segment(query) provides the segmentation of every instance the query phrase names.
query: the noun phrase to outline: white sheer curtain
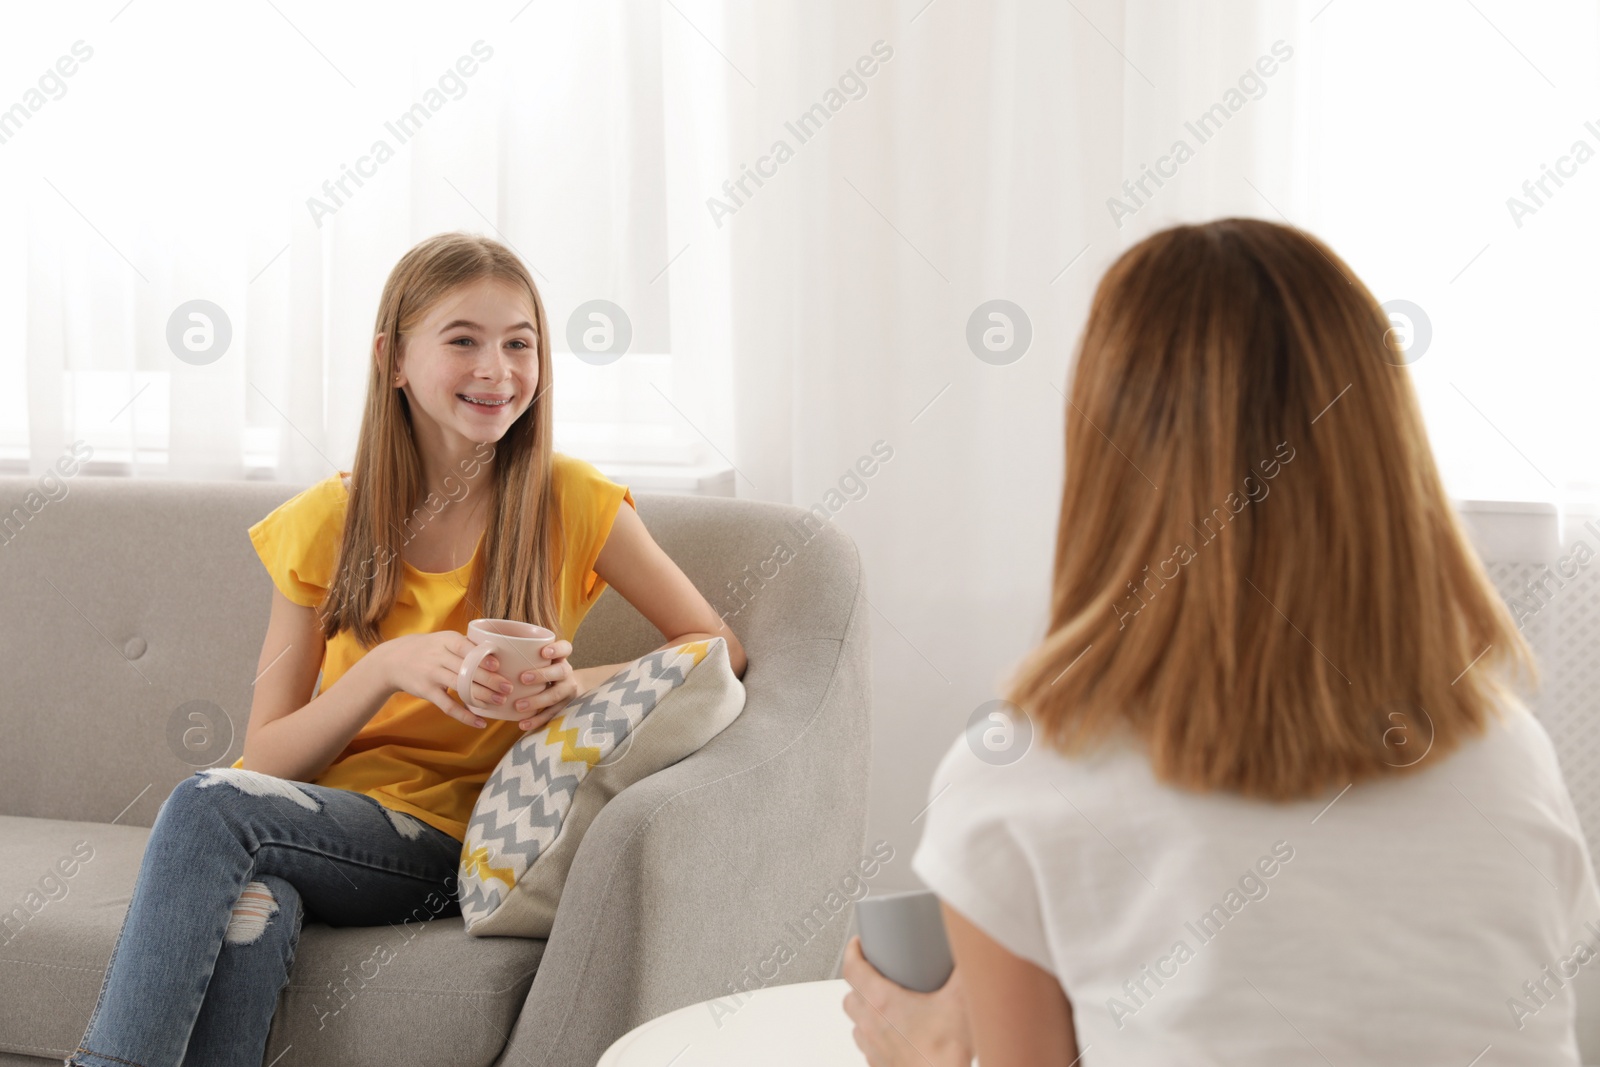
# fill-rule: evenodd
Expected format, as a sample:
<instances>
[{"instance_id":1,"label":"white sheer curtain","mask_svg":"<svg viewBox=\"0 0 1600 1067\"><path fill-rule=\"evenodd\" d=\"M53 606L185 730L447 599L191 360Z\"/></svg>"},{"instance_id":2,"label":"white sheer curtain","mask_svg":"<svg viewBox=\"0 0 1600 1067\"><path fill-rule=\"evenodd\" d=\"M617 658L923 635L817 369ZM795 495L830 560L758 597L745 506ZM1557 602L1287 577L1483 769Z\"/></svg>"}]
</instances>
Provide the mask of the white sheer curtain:
<instances>
[{"instance_id":1,"label":"white sheer curtain","mask_svg":"<svg viewBox=\"0 0 1600 1067\"><path fill-rule=\"evenodd\" d=\"M362 410L373 316L386 273L413 242L441 230L463 228L499 237L532 266L550 316L557 355L558 446L605 463L691 465L715 457L702 433L726 435L731 402L716 368L716 314L678 312L688 299L727 306L708 253L674 262L674 170L693 164L721 134L722 84L675 25L664 36L660 3L607 0L581 9L510 4L447 11L434 5L267 5L246 10L194 3L31 12L29 32L3 41L6 69L44 79L36 108L25 99L2 133L6 200L0 317L13 333L0 367L10 385L0 403L0 464L40 472L77 438L96 451L90 470L148 477L266 477L306 483L349 463ZM625 359L604 366L574 358L566 342L569 315L596 298L624 309L633 337ZM182 359L167 340L168 318L196 298L215 304L204 324L232 330L228 350L210 358Z\"/></svg>"}]
</instances>

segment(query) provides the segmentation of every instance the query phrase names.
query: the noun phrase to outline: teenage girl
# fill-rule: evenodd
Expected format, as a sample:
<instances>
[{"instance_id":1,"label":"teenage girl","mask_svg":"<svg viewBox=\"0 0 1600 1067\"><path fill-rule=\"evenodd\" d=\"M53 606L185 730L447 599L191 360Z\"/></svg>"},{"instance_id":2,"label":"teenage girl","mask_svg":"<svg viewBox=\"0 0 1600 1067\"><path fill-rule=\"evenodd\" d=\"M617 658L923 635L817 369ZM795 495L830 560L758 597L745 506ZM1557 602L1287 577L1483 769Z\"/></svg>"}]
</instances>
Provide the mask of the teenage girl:
<instances>
[{"instance_id":1,"label":"teenage girl","mask_svg":"<svg viewBox=\"0 0 1600 1067\"><path fill-rule=\"evenodd\" d=\"M460 914L453 888L467 823L481 786L512 744L625 665L570 666L571 637L606 585L612 585L673 644L722 636L736 674L744 673L745 651L708 602L647 534L628 489L603 477L591 464L552 451L551 339L542 300L527 269L505 246L484 237L449 232L423 241L403 256L384 285L376 324L369 389L352 471L333 474L279 506L248 531L275 587L242 757L230 767L197 772L173 789L152 826L136 886L94 1013L69 1065L260 1067L279 992L286 986L303 919L362 926ZM459 702L503 704L513 681L487 656L465 695L451 691L468 651L467 623L478 617L522 619L556 631L544 665L519 679L545 688L515 705L521 720L484 720ZM320 1026L338 1026L349 997L339 991L318 1008Z\"/></svg>"},{"instance_id":2,"label":"teenage girl","mask_svg":"<svg viewBox=\"0 0 1600 1067\"><path fill-rule=\"evenodd\" d=\"M1439 480L1404 360L1382 307L1331 248L1301 230L1261 220L1226 219L1160 231L1125 252L1100 282L1080 344L1065 419L1064 476L1047 634L1003 691L1017 712L959 737L937 769L913 869L940 898L957 968L944 989L925 996L893 985L847 945L847 1008L870 1063L1002 1067L1141 1065L1576 1064L1574 994L1600 987L1600 898L1589 853L1548 735L1509 687L1532 672L1531 654L1466 539Z\"/></svg>"}]
</instances>

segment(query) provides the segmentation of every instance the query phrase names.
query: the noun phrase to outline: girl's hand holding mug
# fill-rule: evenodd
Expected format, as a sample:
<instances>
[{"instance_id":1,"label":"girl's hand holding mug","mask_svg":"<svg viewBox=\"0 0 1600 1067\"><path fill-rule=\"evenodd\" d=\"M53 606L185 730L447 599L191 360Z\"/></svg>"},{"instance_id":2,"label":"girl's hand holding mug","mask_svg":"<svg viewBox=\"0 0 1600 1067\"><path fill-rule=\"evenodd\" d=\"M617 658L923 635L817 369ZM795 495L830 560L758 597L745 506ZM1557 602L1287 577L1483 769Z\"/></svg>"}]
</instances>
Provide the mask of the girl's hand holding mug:
<instances>
[{"instance_id":1,"label":"girl's hand holding mug","mask_svg":"<svg viewBox=\"0 0 1600 1067\"><path fill-rule=\"evenodd\" d=\"M571 651L570 643L559 639L553 631L519 620L483 618L469 622L466 639L473 645L462 659L458 669L456 689L469 710L484 718L516 721L523 730L538 728L559 713L579 690L575 674L566 657Z\"/></svg>"},{"instance_id":2,"label":"girl's hand holding mug","mask_svg":"<svg viewBox=\"0 0 1600 1067\"><path fill-rule=\"evenodd\" d=\"M517 721L523 730L539 728L560 712L579 690L575 672L567 660L572 645L547 630L511 620L475 620L469 626L469 636L453 631L406 635L383 643L373 653L383 652L387 677L394 688L430 702L468 727L486 728L486 718Z\"/></svg>"},{"instance_id":3,"label":"girl's hand holding mug","mask_svg":"<svg viewBox=\"0 0 1600 1067\"><path fill-rule=\"evenodd\" d=\"M473 653L476 646L468 637L458 632L446 631L405 635L382 643L370 652L368 656L382 656L389 684L397 691L405 692L434 704L444 713L466 725L481 728L487 726L483 718L461 705L452 695L464 658ZM510 680L491 670L480 669L474 677L468 700L478 704L489 704L495 694L511 691Z\"/></svg>"},{"instance_id":4,"label":"girl's hand holding mug","mask_svg":"<svg viewBox=\"0 0 1600 1067\"><path fill-rule=\"evenodd\" d=\"M544 689L514 702L514 709L527 715L519 721L519 727L525 730L537 729L561 712L578 693L578 684L575 673L568 660L572 647L568 641L557 640L545 645L539 650L547 665L523 671L518 679L522 684L533 685L544 684ZM498 657L492 653L484 658L483 664L493 670L499 670Z\"/></svg>"}]
</instances>

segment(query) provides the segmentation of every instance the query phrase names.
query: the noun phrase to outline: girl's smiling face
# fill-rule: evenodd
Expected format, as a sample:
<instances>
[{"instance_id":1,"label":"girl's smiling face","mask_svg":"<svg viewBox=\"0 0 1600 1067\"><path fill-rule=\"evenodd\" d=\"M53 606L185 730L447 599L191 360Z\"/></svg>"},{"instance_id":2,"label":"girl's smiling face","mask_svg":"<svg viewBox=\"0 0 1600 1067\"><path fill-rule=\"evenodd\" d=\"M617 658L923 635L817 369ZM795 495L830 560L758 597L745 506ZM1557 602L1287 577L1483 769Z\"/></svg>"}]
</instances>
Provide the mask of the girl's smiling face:
<instances>
[{"instance_id":1,"label":"girl's smiling face","mask_svg":"<svg viewBox=\"0 0 1600 1067\"><path fill-rule=\"evenodd\" d=\"M496 442L534 400L539 383L538 339L529 300L519 288L494 278L482 278L465 284L438 302L410 334L397 357L395 382L405 389L424 454L454 458L479 443ZM381 334L377 346L380 360L385 339Z\"/></svg>"}]
</instances>

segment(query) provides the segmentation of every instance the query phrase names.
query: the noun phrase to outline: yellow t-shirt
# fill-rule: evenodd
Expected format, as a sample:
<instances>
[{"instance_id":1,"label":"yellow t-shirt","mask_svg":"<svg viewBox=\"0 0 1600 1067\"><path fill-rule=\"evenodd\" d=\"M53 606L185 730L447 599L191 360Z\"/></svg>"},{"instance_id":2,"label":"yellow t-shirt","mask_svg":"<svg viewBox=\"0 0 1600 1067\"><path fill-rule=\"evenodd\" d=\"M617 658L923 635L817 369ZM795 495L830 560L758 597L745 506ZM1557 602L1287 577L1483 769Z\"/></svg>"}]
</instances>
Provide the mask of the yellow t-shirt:
<instances>
[{"instance_id":1,"label":"yellow t-shirt","mask_svg":"<svg viewBox=\"0 0 1600 1067\"><path fill-rule=\"evenodd\" d=\"M481 787L510 747L525 733L514 721L486 719L486 728L466 726L422 698L401 691L394 693L313 784L364 792L391 809L406 812L462 841ZM295 495L248 529L252 542L276 586L294 603L319 606L330 583L349 497L341 471ZM557 580L558 626L539 619L569 642L607 583L592 569L623 501L636 508L630 489L605 478L591 463L553 452L553 488L569 553ZM379 627L382 640L449 629L465 634L471 617L465 598L482 548L482 537L471 561L449 573L423 572L402 560L402 583L397 599ZM367 651L348 629L327 642L322 668L322 692L329 689Z\"/></svg>"}]
</instances>

